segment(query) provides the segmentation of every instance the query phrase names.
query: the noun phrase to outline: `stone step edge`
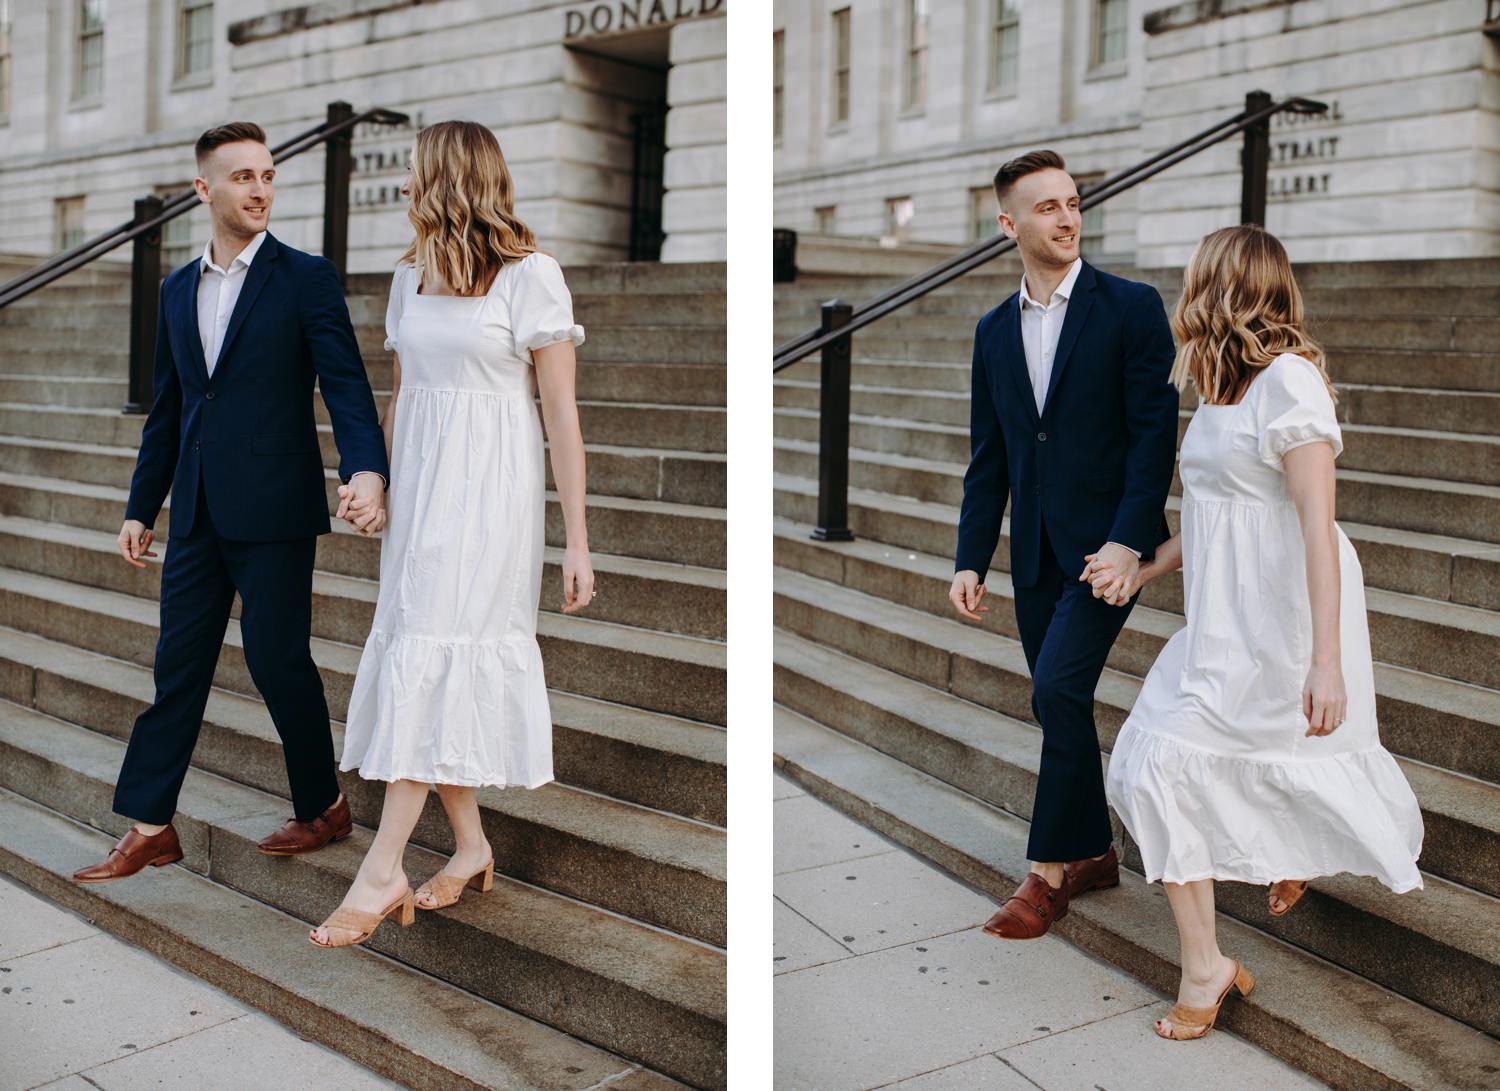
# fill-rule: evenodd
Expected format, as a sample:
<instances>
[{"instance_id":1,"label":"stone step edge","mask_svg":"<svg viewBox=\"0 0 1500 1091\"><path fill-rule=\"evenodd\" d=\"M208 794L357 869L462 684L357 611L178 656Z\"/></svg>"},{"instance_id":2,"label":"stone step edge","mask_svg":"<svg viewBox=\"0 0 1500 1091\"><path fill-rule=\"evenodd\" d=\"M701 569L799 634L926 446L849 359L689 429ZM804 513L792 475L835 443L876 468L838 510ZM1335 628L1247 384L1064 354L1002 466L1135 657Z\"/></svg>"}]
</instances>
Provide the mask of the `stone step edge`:
<instances>
[{"instance_id":1,"label":"stone step edge","mask_svg":"<svg viewBox=\"0 0 1500 1091\"><path fill-rule=\"evenodd\" d=\"M562 935L549 953L505 930L511 918L493 909L493 900L477 898L466 909L464 917L480 917L490 925L487 931L557 960L628 985L642 995L670 1002L718 1020L723 1018L722 995L706 1005L702 996L690 1000L673 994L682 981L667 965L676 961L673 952L690 950L716 960L723 955L722 949L581 900L497 872L495 883L519 897L584 914L591 922L588 942ZM234 825L285 813L286 799L199 768L191 768L183 785L181 805L174 821L184 836L185 866L196 872L194 856L205 851L212 856L214 833L222 828L235 837ZM109 779L100 777L97 770L117 768L127 745L120 740L7 701L0 701L0 736L21 736L20 748L33 757L92 781L104 793L113 791ZM445 861L445 855L422 847L407 846L414 858L403 865L412 878L433 874ZM338 872L328 861L353 847L353 842L327 854L295 858L297 863ZM353 839L367 848L376 831L356 822ZM198 825L209 831L207 842L195 845L188 830ZM621 950L630 950L632 961L619 968L611 963ZM635 971L649 968L652 958L661 960L653 979ZM65 816L84 823L98 816L64 812ZM79 761L83 768L62 764L65 754ZM111 816L122 832L127 820ZM604 961L598 966L590 963L596 954ZM25 796L25 790L10 786L9 790ZM352 881L356 864L344 878Z\"/></svg>"},{"instance_id":2,"label":"stone step edge","mask_svg":"<svg viewBox=\"0 0 1500 1091\"><path fill-rule=\"evenodd\" d=\"M1500 639L1500 611L1439 600L1378 588L1365 588L1367 611L1434 624ZM1185 623L1184 615L1157 607L1138 604L1131 612L1125 628L1168 635ZM952 561L903 546L904 557L864 557L869 561L919 572L924 569L945 572L951 579ZM811 526L777 516L773 522L773 535L795 540L799 546L811 541ZM1010 572L995 568L986 579L1003 578L1003 586L994 589L1001 598L1009 594ZM859 550L865 544L857 540L851 543L819 544L835 552ZM956 619L929 612L925 615L956 624Z\"/></svg>"},{"instance_id":3,"label":"stone step edge","mask_svg":"<svg viewBox=\"0 0 1500 1091\"><path fill-rule=\"evenodd\" d=\"M1389 487L1442 492L1500 500L1500 486L1448 481L1417 476L1387 474L1375 471L1341 469L1337 471L1341 478ZM961 480L968 467L964 464L912 456L892 454L850 446L849 453L851 461L862 461L874 464L929 472ZM774 448L817 457L817 442L776 436L773 441Z\"/></svg>"},{"instance_id":4,"label":"stone step edge","mask_svg":"<svg viewBox=\"0 0 1500 1091\"><path fill-rule=\"evenodd\" d=\"M1268 981L1296 982L1295 987L1262 988L1226 1004L1219 1024L1304 1071L1337 1087L1420 1090L1440 1086L1478 1090L1493 1085L1488 1066L1500 1064L1500 1046L1481 1032L1413 1002L1220 913L1218 923L1221 947ZM776 767L815 796L1000 902L1027 873L1024 822L779 705L776 710L774 758ZM1080 898L1055 928L1059 936L1118 967L1165 996L1175 993L1179 974L1175 933L1165 907L1139 875L1123 869L1121 887ZM961 811L973 831L973 846L949 848L928 826L937 807ZM864 778L839 774L833 765L851 758L869 771ZM1412 1042L1437 1043L1430 1058L1409 1052ZM921 812L928 824L900 813L904 809ZM887 789L881 799L873 798L869 783ZM1328 1019L1330 1005L1344 1017Z\"/></svg>"},{"instance_id":5,"label":"stone step edge","mask_svg":"<svg viewBox=\"0 0 1500 1091\"><path fill-rule=\"evenodd\" d=\"M1386 543L1453 556L1478 556L1486 553L1500 559L1500 544L1426 532L1341 520L1337 523L1354 542L1382 540ZM935 501L922 500L851 486L848 491L849 505L875 508L890 514L938 522L956 530L960 508ZM819 482L782 471L773 474L773 491L791 493L816 499ZM1168 512L1181 512L1181 495L1169 494L1165 507ZM866 536L862 540L878 542L907 550L906 545ZM1002 516L1002 537L1009 535L1010 515ZM1001 567L999 562L1008 560L1000 557L994 567Z\"/></svg>"},{"instance_id":6,"label":"stone step edge","mask_svg":"<svg viewBox=\"0 0 1500 1091\"><path fill-rule=\"evenodd\" d=\"M722 727L646 710L632 710L628 720L649 721L649 727L643 730L630 726L621 706L596 698L549 689L555 721L570 730L644 748L666 756L721 768L727 763L727 735ZM154 687L152 668L10 627L0 627L0 665L44 671L80 686L107 689L131 699L147 700ZM205 719L212 719L214 707L225 702L239 709L264 708L260 699L216 686L211 688ZM719 824L605 795L603 798L723 830ZM105 686L90 676L97 671L123 674L136 682L134 691L121 688L118 682ZM611 718L602 723L580 723L581 719L597 719L580 714L591 712L608 714ZM563 786L591 796L600 796L597 792L560 781ZM343 722L334 720L335 733L343 731ZM557 706L574 712L556 713Z\"/></svg>"},{"instance_id":7,"label":"stone step edge","mask_svg":"<svg viewBox=\"0 0 1500 1091\"><path fill-rule=\"evenodd\" d=\"M1040 728L913 679L904 677L792 632L778 629L773 649L773 668L788 670L827 688L846 688L829 680L826 659L852 679L890 676L899 685L921 695L932 715L899 710L883 702L871 685L854 691L856 699L911 724L927 735L935 736L969 750L979 750L993 760L1035 779L1041 748ZM1400 896L1408 901L1395 902L1390 895L1348 885L1339 875L1318 879L1318 894L1355 911L1385 919L1396 927L1410 927L1409 922L1394 919L1386 912L1392 905L1427 913L1433 922L1423 933L1447 947L1490 963L1500 964L1500 953L1465 932L1476 915L1489 914L1493 924L1500 923L1500 897L1423 868L1419 868L1429 887ZM1424 812L1453 819L1458 810L1493 821L1500 813L1500 787L1398 756L1403 772L1420 785L1428 773L1441 775L1450 789L1456 788L1469 796L1463 808L1443 809L1417 796ZM954 721L979 714L992 734L971 735L944 727L946 708ZM941 782L978 798L983 798L925 768L894 758ZM987 798L986 803L1028 822L1028 817ZM1100 747L1107 768L1112 753ZM830 724L823 725L842 734L848 734ZM1372 908L1372 896L1380 899Z\"/></svg>"},{"instance_id":8,"label":"stone step edge","mask_svg":"<svg viewBox=\"0 0 1500 1091\"><path fill-rule=\"evenodd\" d=\"M725 876L725 864L721 852L701 855L667 850L661 843L647 844L640 842L641 826L656 827L666 826L667 830L656 829L653 842L670 841L668 830L697 830L722 838L722 829L696 820L566 786L560 786L569 794L569 813L574 808L588 809L591 800L598 800L612 808L621 808L635 819L630 830L622 829L618 819L611 823L597 823L616 835L607 847L635 856L641 856L668 866L688 868L722 882ZM597 839L598 830L579 827L575 814L548 814L544 820L551 826L573 837ZM81 596L85 600L102 596L126 598L115 593L82 588L69 584L65 587L88 592ZM26 574L25 582L48 584L64 583L49 577L39 577ZM320 646L330 643L313 639L314 658L324 665L328 655L319 656ZM10 577L15 570L0 567L0 584L15 583ZM238 638L237 628L232 620L228 637ZM527 821L539 821L538 816L528 816ZM26 630L19 630L30 636L40 635ZM254 700L248 693L239 695Z\"/></svg>"},{"instance_id":9,"label":"stone step edge","mask_svg":"<svg viewBox=\"0 0 1500 1091\"><path fill-rule=\"evenodd\" d=\"M327 1046L400 1083L450 1091L484 1091L527 1075L472 1048L474 1041L506 1040L520 1030L539 1039L544 1049L590 1062L613 1057L605 1051L383 956L350 958L333 967L278 957L272 950L254 947L222 952L213 929L184 927L178 907L183 904L219 905L218 920L249 920L242 934L274 932L289 944L303 942L305 923L181 867L159 869L151 890L120 884L86 887L73 883L62 857L70 850L106 852L113 840L55 811L0 789L0 870L33 890L280 1021L300 1035ZM683 1086L617 1057L618 1066L606 1081L634 1075L656 1076L660 1089ZM431 1025L406 1015L407 1007L454 1012L454 1020ZM386 1007L369 999L391 997L400 990L412 1003ZM26 839L27 830L41 831L43 837Z\"/></svg>"}]
</instances>

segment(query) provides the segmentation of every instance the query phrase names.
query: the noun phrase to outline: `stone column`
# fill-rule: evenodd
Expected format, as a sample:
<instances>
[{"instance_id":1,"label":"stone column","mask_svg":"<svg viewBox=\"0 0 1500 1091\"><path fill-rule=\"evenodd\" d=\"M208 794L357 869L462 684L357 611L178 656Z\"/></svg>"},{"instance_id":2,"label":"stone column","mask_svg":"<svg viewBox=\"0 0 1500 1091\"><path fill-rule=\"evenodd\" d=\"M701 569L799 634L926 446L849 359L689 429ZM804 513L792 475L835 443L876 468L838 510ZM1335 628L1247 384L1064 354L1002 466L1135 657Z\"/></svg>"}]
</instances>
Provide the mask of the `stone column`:
<instances>
[{"instance_id":1,"label":"stone column","mask_svg":"<svg viewBox=\"0 0 1500 1091\"><path fill-rule=\"evenodd\" d=\"M667 98L668 105L663 212L662 262L723 261L726 257L726 148L727 136L726 91L726 17L720 16L682 21L671 28Z\"/></svg>"}]
</instances>

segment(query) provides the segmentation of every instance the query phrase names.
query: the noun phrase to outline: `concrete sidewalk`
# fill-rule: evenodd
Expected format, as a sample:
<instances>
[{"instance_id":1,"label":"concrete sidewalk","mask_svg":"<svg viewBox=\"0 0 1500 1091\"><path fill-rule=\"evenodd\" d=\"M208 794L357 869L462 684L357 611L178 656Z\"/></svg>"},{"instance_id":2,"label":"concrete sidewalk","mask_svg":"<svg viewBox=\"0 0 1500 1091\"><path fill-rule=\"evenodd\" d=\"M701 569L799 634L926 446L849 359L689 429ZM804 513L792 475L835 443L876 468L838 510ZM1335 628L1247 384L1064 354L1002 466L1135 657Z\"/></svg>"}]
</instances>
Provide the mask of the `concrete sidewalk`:
<instances>
[{"instance_id":1,"label":"concrete sidewalk","mask_svg":"<svg viewBox=\"0 0 1500 1091\"><path fill-rule=\"evenodd\" d=\"M304 1040L279 1023L167 963L104 932L8 878L0 877L0 1055L0 1091L47 1087L48 1091L139 1091L166 1088L264 1091L265 1087L362 1091L399 1087L324 1047Z\"/></svg>"},{"instance_id":2,"label":"concrete sidewalk","mask_svg":"<svg viewBox=\"0 0 1500 1091\"><path fill-rule=\"evenodd\" d=\"M987 936L978 927L995 909L990 900L777 776L774 835L775 1074L777 1091L861 1091L892 1086L908 1091L1161 1091L1167 1089L1319 1088L1324 1086L1226 1031L1214 1030L1204 1041L1174 1042L1157 1038L1151 1024L1170 1009L1170 1001L1057 937L1010 943ZM1174 928L1164 909L1162 928Z\"/></svg>"}]
</instances>

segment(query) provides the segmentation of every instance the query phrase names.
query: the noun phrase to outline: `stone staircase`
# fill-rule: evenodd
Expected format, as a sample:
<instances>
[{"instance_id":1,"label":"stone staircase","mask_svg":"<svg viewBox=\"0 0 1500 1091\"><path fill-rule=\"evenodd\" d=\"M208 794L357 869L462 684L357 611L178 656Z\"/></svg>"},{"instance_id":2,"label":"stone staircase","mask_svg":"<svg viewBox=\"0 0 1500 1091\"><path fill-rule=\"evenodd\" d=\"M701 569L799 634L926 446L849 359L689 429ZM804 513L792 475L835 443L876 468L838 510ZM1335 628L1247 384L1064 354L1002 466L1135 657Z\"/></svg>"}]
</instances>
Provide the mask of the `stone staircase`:
<instances>
[{"instance_id":1,"label":"stone staircase","mask_svg":"<svg viewBox=\"0 0 1500 1091\"><path fill-rule=\"evenodd\" d=\"M1424 890L1395 897L1373 881L1345 876L1319 880L1287 919L1270 919L1262 888L1219 884L1221 947L1257 971L1252 997L1227 1005L1221 1023L1337 1088L1500 1088L1500 648L1500 260L1308 265L1298 269L1314 336L1327 348L1347 444L1339 468L1338 518L1359 552L1366 577L1382 736L1418 795L1425 820ZM956 618L947 599L967 445L971 336L978 317L1016 289L1020 267L1013 261L959 280L854 335L849 521L857 540L837 545L809 539L817 515L817 359L788 367L775 380L775 763L810 791L1001 900L1026 872L1025 843L1041 745L1008 582L1009 540L1003 537L987 581L991 610L982 628ZM1161 887L1142 880L1137 849L1126 840L1122 886L1078 900L1058 931L1169 995L1177 987L1177 937ZM1096 717L1108 752L1157 652L1182 622L1181 576L1148 587L1116 646L1097 692ZM837 296L858 303L889 282L831 273L777 286L777 343L815 324L818 302ZM1179 270L1112 271L1156 283L1170 309L1180 288ZM1167 512L1175 530L1180 481ZM1183 397L1184 427L1197 398Z\"/></svg>"},{"instance_id":2,"label":"stone staircase","mask_svg":"<svg viewBox=\"0 0 1500 1091\"><path fill-rule=\"evenodd\" d=\"M600 596L581 617L558 613L563 526L555 495L549 493L543 609L538 632L551 693L557 782L533 791L480 789L479 802L498 865L494 891L402 929L382 928L368 945L381 954L314 951L304 932L336 905L370 842L384 788L342 774L357 825L354 836L307 858L269 859L254 843L290 813L279 741L246 670L237 622L231 624L177 821L186 861L126 883L78 888L70 872L104 852L126 824L110 813L112 784L135 716L151 699L160 567L128 568L114 549L143 418L124 416L128 288L122 281L56 284L0 314L0 870L390 1077L421 1088L725 1087L725 1063L725 337L723 265L593 265L567 270L578 320L587 328L577 384L589 465L589 531ZM318 543L313 644L335 720L341 722L376 599L379 546L340 525ZM384 408L392 373L382 329L389 275L351 276L348 301L378 403ZM405 859L414 882L438 868L452 840L434 794ZM332 503L337 452L320 402L320 423Z\"/></svg>"}]
</instances>

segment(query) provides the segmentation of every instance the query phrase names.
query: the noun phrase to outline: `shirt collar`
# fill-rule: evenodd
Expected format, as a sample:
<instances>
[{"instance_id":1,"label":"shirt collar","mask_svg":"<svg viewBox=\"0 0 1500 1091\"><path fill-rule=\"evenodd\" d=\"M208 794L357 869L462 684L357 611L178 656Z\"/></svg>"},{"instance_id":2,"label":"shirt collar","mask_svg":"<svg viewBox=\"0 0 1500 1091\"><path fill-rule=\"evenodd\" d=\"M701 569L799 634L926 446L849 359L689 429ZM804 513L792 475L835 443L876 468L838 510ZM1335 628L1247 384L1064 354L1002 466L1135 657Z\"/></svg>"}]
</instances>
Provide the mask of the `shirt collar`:
<instances>
[{"instance_id":1,"label":"shirt collar","mask_svg":"<svg viewBox=\"0 0 1500 1091\"><path fill-rule=\"evenodd\" d=\"M236 257L230 264L230 270L236 264L243 265L247 270L266 237L267 231L262 231L255 236ZM227 276L227 271L219 268L212 262L212 237L206 245L201 260L201 267L203 271L213 271Z\"/></svg>"},{"instance_id":2,"label":"shirt collar","mask_svg":"<svg viewBox=\"0 0 1500 1091\"><path fill-rule=\"evenodd\" d=\"M1047 306L1053 306L1060 300L1067 301L1070 297L1081 271L1082 259L1075 259L1068 272L1055 290L1052 297ZM1021 280L1019 297L1020 305L1023 310L1028 306L1037 307L1043 306L1030 296L1026 286L1024 272Z\"/></svg>"}]
</instances>

